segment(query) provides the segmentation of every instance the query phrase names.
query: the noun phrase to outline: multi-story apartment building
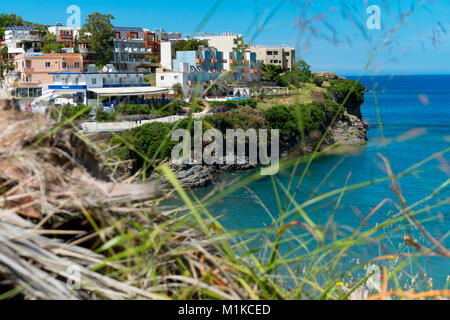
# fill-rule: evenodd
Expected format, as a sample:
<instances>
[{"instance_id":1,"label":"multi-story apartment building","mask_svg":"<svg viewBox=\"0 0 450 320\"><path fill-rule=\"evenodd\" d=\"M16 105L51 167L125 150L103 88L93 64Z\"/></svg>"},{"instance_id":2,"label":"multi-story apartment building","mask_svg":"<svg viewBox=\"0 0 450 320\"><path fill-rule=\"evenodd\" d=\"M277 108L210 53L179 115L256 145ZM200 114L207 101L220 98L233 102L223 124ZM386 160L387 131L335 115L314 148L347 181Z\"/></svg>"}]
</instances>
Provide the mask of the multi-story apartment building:
<instances>
[{"instance_id":1,"label":"multi-story apartment building","mask_svg":"<svg viewBox=\"0 0 450 320\"><path fill-rule=\"evenodd\" d=\"M216 80L222 72L228 71L231 77L239 82L254 82L260 80L259 65L256 59L256 53L235 49L229 52L223 52L213 47L207 47L200 46L198 50L186 51L177 51L175 59L172 56L172 41L161 42L161 69L157 71L156 78L156 82L158 87L170 88L177 83L181 84L185 93L192 93L197 87L197 82L206 82ZM198 94L202 92L195 92Z\"/></svg>"},{"instance_id":2,"label":"multi-story apartment building","mask_svg":"<svg viewBox=\"0 0 450 320\"><path fill-rule=\"evenodd\" d=\"M82 103L86 105L96 104L97 96L88 90L90 89L101 88L110 88L114 91L114 88L133 87L147 87L144 81L144 76L148 73L138 73L116 72L113 67L106 72L98 72L98 70L89 70L94 72L83 73L75 72L58 72L49 74L53 79L53 83L48 86L48 90L44 94L48 94L50 93L54 96L64 96L71 99L73 103Z\"/></svg>"},{"instance_id":3,"label":"multi-story apartment building","mask_svg":"<svg viewBox=\"0 0 450 320\"><path fill-rule=\"evenodd\" d=\"M114 34L115 32L113 59L112 63L119 71L132 71L141 66L145 66L151 64L151 57L159 54L160 50L160 46L156 39L156 35L143 28L121 27L114 27Z\"/></svg>"},{"instance_id":4,"label":"multi-story apartment building","mask_svg":"<svg viewBox=\"0 0 450 320\"><path fill-rule=\"evenodd\" d=\"M252 52L256 53L256 59L263 62L264 64L268 64L281 66L285 70L292 70L293 67L296 61L295 53L295 49L291 47L272 47L251 45L246 48L246 51Z\"/></svg>"},{"instance_id":5,"label":"multi-story apartment building","mask_svg":"<svg viewBox=\"0 0 450 320\"><path fill-rule=\"evenodd\" d=\"M16 56L14 62L16 73L20 76L20 80L24 83L35 83L43 85L47 85L53 83L53 76L49 75L49 73L68 71L77 72L82 72L83 68L83 62L82 55L78 53L25 53Z\"/></svg>"},{"instance_id":6,"label":"multi-story apartment building","mask_svg":"<svg viewBox=\"0 0 450 320\"><path fill-rule=\"evenodd\" d=\"M83 69L83 60L81 54L59 53L33 53L28 52L16 55L14 62L15 72L5 75L6 86L12 95L22 98L30 98L39 97L45 87L53 83L53 76L48 74L54 72L59 72L71 70L73 72L81 72Z\"/></svg>"},{"instance_id":7,"label":"multi-story apartment building","mask_svg":"<svg viewBox=\"0 0 450 320\"><path fill-rule=\"evenodd\" d=\"M151 32L154 33L156 37L156 41L158 42L165 41L180 41L178 40L189 38L189 36L183 33L173 32L168 32L163 29L155 29L155 30Z\"/></svg>"},{"instance_id":8,"label":"multi-story apartment building","mask_svg":"<svg viewBox=\"0 0 450 320\"><path fill-rule=\"evenodd\" d=\"M202 94L205 84L215 80L221 75L221 72L207 72L198 68L192 68L186 63L181 63L180 66L179 71L166 71L162 69L157 69L156 74L156 86L159 88L163 88L172 89L174 84L180 84L184 93L188 95Z\"/></svg>"},{"instance_id":9,"label":"multi-story apartment building","mask_svg":"<svg viewBox=\"0 0 450 320\"><path fill-rule=\"evenodd\" d=\"M187 62L190 69L194 68L202 68L198 70L209 72L223 72L223 53L219 51L215 48L206 48L201 46L198 50L194 51L176 51L176 59L173 60L173 71L180 71L180 65Z\"/></svg>"},{"instance_id":10,"label":"multi-story apartment building","mask_svg":"<svg viewBox=\"0 0 450 320\"><path fill-rule=\"evenodd\" d=\"M48 31L54 34L57 42L61 42L67 47L68 47L72 48L75 40L78 36L80 29L79 27L63 26L59 23L58 23L54 26L52 26L48 27Z\"/></svg>"},{"instance_id":11,"label":"multi-story apartment building","mask_svg":"<svg viewBox=\"0 0 450 320\"><path fill-rule=\"evenodd\" d=\"M232 52L239 48L238 46L243 44L242 35L238 34L226 33L217 34L209 33L204 33L193 38L199 40L204 40L208 41L209 47L213 47L222 52Z\"/></svg>"},{"instance_id":12,"label":"multi-story apartment building","mask_svg":"<svg viewBox=\"0 0 450 320\"><path fill-rule=\"evenodd\" d=\"M8 55L10 60L12 61L16 55L25 53L26 52L40 52L39 44L43 42L42 41L37 30L30 26L7 26L4 35L4 43L8 48Z\"/></svg>"}]
</instances>

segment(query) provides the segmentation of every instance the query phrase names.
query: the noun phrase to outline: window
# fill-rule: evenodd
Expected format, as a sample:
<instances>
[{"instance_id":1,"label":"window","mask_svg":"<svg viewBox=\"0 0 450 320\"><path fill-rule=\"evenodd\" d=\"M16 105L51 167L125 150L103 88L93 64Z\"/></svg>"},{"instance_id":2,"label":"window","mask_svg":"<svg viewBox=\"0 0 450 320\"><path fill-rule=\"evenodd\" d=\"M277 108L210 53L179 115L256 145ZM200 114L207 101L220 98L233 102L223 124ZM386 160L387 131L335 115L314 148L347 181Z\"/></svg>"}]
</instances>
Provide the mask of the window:
<instances>
[{"instance_id":1,"label":"window","mask_svg":"<svg viewBox=\"0 0 450 320\"><path fill-rule=\"evenodd\" d=\"M106 83L106 78L101 79L103 80L103 85L107 84Z\"/></svg>"},{"instance_id":2,"label":"window","mask_svg":"<svg viewBox=\"0 0 450 320\"><path fill-rule=\"evenodd\" d=\"M79 68L80 67L80 63L79 62L75 62L74 66L75 68Z\"/></svg>"},{"instance_id":3,"label":"window","mask_svg":"<svg viewBox=\"0 0 450 320\"><path fill-rule=\"evenodd\" d=\"M45 62L45 66L46 68L50 68L51 63L49 62Z\"/></svg>"},{"instance_id":4,"label":"window","mask_svg":"<svg viewBox=\"0 0 450 320\"><path fill-rule=\"evenodd\" d=\"M96 78L92 78L92 85L96 85Z\"/></svg>"},{"instance_id":5,"label":"window","mask_svg":"<svg viewBox=\"0 0 450 320\"><path fill-rule=\"evenodd\" d=\"M66 62L62 62L62 68L65 69L67 67Z\"/></svg>"},{"instance_id":6,"label":"window","mask_svg":"<svg viewBox=\"0 0 450 320\"><path fill-rule=\"evenodd\" d=\"M75 80L75 84L78 85L79 81L78 77L76 77Z\"/></svg>"},{"instance_id":7,"label":"window","mask_svg":"<svg viewBox=\"0 0 450 320\"><path fill-rule=\"evenodd\" d=\"M286 56L290 56L290 52L286 52L285 54Z\"/></svg>"},{"instance_id":8,"label":"window","mask_svg":"<svg viewBox=\"0 0 450 320\"><path fill-rule=\"evenodd\" d=\"M267 55L272 55L274 53L271 51L267 51Z\"/></svg>"},{"instance_id":9,"label":"window","mask_svg":"<svg viewBox=\"0 0 450 320\"><path fill-rule=\"evenodd\" d=\"M176 74L174 77L175 80L178 80L178 76Z\"/></svg>"},{"instance_id":10,"label":"window","mask_svg":"<svg viewBox=\"0 0 450 320\"><path fill-rule=\"evenodd\" d=\"M162 79L160 80L164 80L164 76L159 77Z\"/></svg>"}]
</instances>

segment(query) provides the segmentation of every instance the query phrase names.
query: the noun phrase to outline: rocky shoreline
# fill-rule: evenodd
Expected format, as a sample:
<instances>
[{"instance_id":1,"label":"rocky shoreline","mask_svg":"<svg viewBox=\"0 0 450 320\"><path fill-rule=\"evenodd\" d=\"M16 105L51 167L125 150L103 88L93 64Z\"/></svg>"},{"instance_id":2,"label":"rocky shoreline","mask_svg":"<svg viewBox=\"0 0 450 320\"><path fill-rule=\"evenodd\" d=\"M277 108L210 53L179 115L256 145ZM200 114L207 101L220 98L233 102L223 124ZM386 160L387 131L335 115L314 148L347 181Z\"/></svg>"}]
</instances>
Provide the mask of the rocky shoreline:
<instances>
[{"instance_id":1,"label":"rocky shoreline","mask_svg":"<svg viewBox=\"0 0 450 320\"><path fill-rule=\"evenodd\" d=\"M220 175L224 173L249 171L257 169L258 165L250 165L247 160L247 164L225 164L221 165L189 164L178 165L171 162L167 163L175 173L176 177L183 188L190 189L201 188L206 187L218 180ZM368 127L363 121L356 116L349 114L346 111L343 116L335 122L323 144L324 148L334 144L347 147L360 146L367 144L366 132ZM314 150L320 137L320 132L318 136L308 136L306 143L302 145L298 142L293 145L286 146L280 150L281 157L285 157L293 153L298 154L311 154ZM159 180L160 185L167 185L168 181L157 173L153 173L149 180Z\"/></svg>"},{"instance_id":2,"label":"rocky shoreline","mask_svg":"<svg viewBox=\"0 0 450 320\"><path fill-rule=\"evenodd\" d=\"M350 148L362 146L367 143L367 135L368 125L362 119L362 114L360 108L362 103L346 103L345 111L335 122L329 131L327 136L324 140L320 150L327 148L327 153L333 153L348 152ZM257 165L245 164L222 164L224 165L188 164L178 165L169 161L167 163L173 170L179 182L183 188L190 189L206 187L219 179L220 174L225 173L253 170L259 167ZM312 130L305 139L305 141L300 141L297 139L285 140L283 136L280 136L280 158L286 157L295 154L312 154L323 135L323 132L316 130ZM328 80L344 80L346 79L331 72L321 72L316 74ZM151 180L158 179L162 185L168 184L168 180L154 172L150 178ZM332 96L336 103L341 103L342 97ZM331 150L327 147L334 146Z\"/></svg>"}]
</instances>

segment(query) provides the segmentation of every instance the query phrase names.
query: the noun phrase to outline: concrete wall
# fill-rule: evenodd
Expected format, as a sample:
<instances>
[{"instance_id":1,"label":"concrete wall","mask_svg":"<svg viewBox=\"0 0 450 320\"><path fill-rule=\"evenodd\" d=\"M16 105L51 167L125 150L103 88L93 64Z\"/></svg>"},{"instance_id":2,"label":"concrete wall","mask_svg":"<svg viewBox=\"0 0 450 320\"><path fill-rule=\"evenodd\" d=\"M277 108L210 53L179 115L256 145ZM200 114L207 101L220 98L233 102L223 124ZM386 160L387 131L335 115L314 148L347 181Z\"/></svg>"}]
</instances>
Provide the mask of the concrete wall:
<instances>
[{"instance_id":1,"label":"concrete wall","mask_svg":"<svg viewBox=\"0 0 450 320\"><path fill-rule=\"evenodd\" d=\"M163 42L161 42L161 55L160 53L161 59L161 67L171 70L173 69L172 58L172 43L167 41Z\"/></svg>"}]
</instances>

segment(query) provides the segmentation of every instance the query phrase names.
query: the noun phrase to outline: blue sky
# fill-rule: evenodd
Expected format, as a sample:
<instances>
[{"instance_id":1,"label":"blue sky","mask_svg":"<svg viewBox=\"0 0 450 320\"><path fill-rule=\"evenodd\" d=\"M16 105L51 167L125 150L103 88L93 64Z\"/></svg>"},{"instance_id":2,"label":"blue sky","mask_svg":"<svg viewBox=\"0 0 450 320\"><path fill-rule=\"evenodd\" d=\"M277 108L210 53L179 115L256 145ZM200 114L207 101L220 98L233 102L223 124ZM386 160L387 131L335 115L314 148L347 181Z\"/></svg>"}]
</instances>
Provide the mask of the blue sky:
<instances>
[{"instance_id":1,"label":"blue sky","mask_svg":"<svg viewBox=\"0 0 450 320\"><path fill-rule=\"evenodd\" d=\"M306 60L314 71L333 71L342 74L359 74L367 63L369 55L378 42L386 38L387 33L399 23L401 15L414 10L408 19L392 37L388 43L373 59L367 73L372 74L425 74L450 73L450 1L446 0L309 0L225 0L217 2L218 6L201 30L203 32L231 32L243 34L245 41L261 44L294 45L297 49L297 56ZM160 28L170 31L193 33L215 5L217 0L173 0L169 1L153 0L140 1L96 0L44 1L28 0L8 1L0 0L0 12L18 14L28 21L49 24L60 22L64 24L68 17L65 9L70 5L80 6L83 21L88 14L94 12L109 13L115 16L114 24L118 26L139 26L151 29ZM378 5L381 9L382 30L369 30L366 26L367 15L366 8L370 5ZM426 3L419 8L421 2Z\"/></svg>"}]
</instances>

